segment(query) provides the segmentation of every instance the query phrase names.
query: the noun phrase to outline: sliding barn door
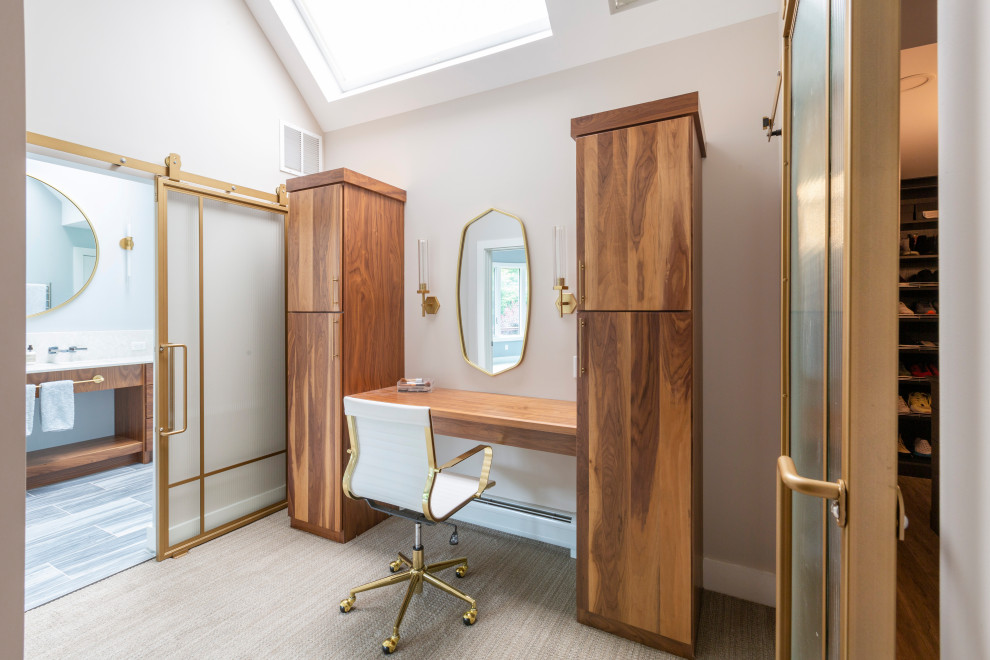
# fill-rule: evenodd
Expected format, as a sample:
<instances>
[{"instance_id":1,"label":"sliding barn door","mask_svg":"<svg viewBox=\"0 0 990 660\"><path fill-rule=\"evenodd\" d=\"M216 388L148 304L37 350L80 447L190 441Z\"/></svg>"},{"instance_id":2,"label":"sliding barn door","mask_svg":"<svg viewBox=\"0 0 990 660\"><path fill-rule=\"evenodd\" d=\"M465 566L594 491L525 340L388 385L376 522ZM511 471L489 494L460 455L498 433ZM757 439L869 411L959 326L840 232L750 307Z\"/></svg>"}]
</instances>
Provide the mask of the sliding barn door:
<instances>
[{"instance_id":1,"label":"sliding barn door","mask_svg":"<svg viewBox=\"0 0 990 660\"><path fill-rule=\"evenodd\" d=\"M158 560L184 553L193 547L286 506L285 383L284 210L278 206L244 201L161 178L158 182L158 335L157 406Z\"/></svg>"}]
</instances>

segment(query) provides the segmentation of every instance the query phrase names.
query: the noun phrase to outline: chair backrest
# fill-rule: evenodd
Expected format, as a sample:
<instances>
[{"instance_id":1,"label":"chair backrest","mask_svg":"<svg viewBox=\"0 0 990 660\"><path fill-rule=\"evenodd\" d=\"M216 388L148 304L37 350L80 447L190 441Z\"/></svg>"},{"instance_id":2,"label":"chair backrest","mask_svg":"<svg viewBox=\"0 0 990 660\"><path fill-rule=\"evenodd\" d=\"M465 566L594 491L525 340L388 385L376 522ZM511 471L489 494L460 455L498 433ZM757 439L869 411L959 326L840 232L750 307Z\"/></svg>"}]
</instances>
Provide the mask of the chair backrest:
<instances>
[{"instance_id":1,"label":"chair backrest","mask_svg":"<svg viewBox=\"0 0 990 660\"><path fill-rule=\"evenodd\" d=\"M423 511L423 494L428 480L430 467L435 464L431 419L429 407L402 405L345 397L343 401L351 434L351 449L357 451L356 460L353 452L344 479L344 491L348 491L348 477L350 494L358 498L365 498L419 512Z\"/></svg>"}]
</instances>

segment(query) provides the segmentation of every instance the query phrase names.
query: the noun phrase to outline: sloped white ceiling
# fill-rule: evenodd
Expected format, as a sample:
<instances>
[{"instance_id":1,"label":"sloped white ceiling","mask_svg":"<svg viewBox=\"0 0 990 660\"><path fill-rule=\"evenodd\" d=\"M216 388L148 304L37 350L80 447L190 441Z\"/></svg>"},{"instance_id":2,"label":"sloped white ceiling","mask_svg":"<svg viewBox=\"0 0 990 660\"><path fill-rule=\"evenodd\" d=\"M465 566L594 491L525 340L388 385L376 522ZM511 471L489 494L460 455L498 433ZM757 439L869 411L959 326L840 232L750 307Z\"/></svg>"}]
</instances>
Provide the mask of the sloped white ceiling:
<instances>
[{"instance_id":1,"label":"sloped white ceiling","mask_svg":"<svg viewBox=\"0 0 990 660\"><path fill-rule=\"evenodd\" d=\"M314 61L290 37L286 22L292 11L292 0L245 0L324 131L330 131L440 103L522 81L770 14L780 10L780 0L657 0L611 14L608 0L546 0L554 35L549 38L352 95L342 96L325 83L326 71L313 70L305 63ZM663 66L677 67L676 61L658 67L657 75L663 75Z\"/></svg>"}]
</instances>

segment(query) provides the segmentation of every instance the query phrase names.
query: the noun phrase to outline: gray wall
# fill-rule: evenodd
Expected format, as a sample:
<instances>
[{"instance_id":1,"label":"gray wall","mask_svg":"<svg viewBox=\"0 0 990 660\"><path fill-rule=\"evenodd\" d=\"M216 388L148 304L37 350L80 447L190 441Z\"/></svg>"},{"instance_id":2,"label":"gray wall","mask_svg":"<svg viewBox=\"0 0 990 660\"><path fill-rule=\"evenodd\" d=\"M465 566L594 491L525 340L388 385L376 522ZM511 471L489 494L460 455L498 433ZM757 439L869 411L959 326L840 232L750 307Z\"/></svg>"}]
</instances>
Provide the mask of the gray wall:
<instances>
[{"instance_id":1,"label":"gray wall","mask_svg":"<svg viewBox=\"0 0 990 660\"><path fill-rule=\"evenodd\" d=\"M775 542L775 462L779 448L779 144L767 142L758 120L769 111L779 63L777 17L769 16L481 94L326 134L326 167L346 166L406 189L406 373L434 375L439 386L573 400L577 392L572 368L576 337L575 316L558 317L552 285L552 225L564 225L568 231L569 284L575 286L575 145L569 134L572 117L699 90L708 142L708 157L704 162L704 394L705 398L704 501L706 584L713 589L772 603ZM490 205L517 214L525 221L531 255L532 309L526 358L518 368L493 378L472 369L460 356L454 305L458 242L463 223ZM501 496L574 511L575 459L499 446L494 466ZM433 292L443 305L437 317L421 318L416 290L416 239L430 239ZM467 443L448 442L444 449L453 452Z\"/></svg>"},{"instance_id":2,"label":"gray wall","mask_svg":"<svg viewBox=\"0 0 990 660\"><path fill-rule=\"evenodd\" d=\"M990 176L990 6L982 0L938 3L939 60L938 65L939 103L940 293L941 445L941 527L940 596L941 654L943 658L990 658L990 492L990 286L990 187L986 184Z\"/></svg>"},{"instance_id":3,"label":"gray wall","mask_svg":"<svg viewBox=\"0 0 990 660\"><path fill-rule=\"evenodd\" d=\"M0 443L0 555L0 656L19 659L23 652L24 563L24 524L25 452L21 443L23 418L24 323L20 314L9 311L0 326L0 428L4 429ZM4 241L0 242L0 298L6 310L23 310L25 306L25 223L24 158L25 154L23 2L1 2L0 7L0 99L0 199L4 199L3 230Z\"/></svg>"}]
</instances>

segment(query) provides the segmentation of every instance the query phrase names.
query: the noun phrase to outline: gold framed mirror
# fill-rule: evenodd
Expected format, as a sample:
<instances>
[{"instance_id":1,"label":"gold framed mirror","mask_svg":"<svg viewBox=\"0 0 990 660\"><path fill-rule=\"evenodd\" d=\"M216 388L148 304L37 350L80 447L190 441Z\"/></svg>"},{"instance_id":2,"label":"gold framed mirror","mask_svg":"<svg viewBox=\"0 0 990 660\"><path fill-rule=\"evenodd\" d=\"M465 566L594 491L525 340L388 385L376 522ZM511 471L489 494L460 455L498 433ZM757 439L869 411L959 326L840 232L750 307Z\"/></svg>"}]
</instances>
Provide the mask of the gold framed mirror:
<instances>
[{"instance_id":1,"label":"gold framed mirror","mask_svg":"<svg viewBox=\"0 0 990 660\"><path fill-rule=\"evenodd\" d=\"M518 367L525 354L530 316L531 285L528 244L524 225L518 216L491 207L468 222L461 235L457 274L457 314L463 358L472 366L491 377Z\"/></svg>"},{"instance_id":2,"label":"gold framed mirror","mask_svg":"<svg viewBox=\"0 0 990 660\"><path fill-rule=\"evenodd\" d=\"M95 230L90 220L75 201L47 182L31 175L26 175L26 317L30 318L53 311L71 302L88 287L95 274L99 259L99 245Z\"/></svg>"}]
</instances>

